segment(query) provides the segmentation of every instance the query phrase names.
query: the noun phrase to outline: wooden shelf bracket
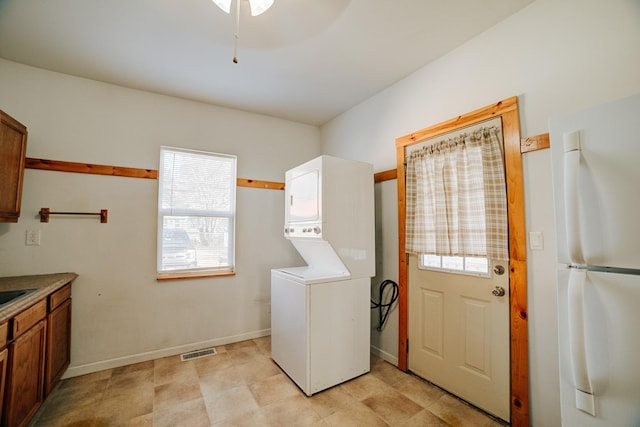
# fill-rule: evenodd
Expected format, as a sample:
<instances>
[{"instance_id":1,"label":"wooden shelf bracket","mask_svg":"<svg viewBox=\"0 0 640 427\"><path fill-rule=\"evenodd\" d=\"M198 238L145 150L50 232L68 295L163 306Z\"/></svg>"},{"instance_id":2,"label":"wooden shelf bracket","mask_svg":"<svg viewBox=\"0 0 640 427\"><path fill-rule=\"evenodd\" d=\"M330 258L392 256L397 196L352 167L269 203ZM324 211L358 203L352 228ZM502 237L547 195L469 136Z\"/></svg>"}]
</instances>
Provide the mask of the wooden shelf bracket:
<instances>
[{"instance_id":1,"label":"wooden shelf bracket","mask_svg":"<svg viewBox=\"0 0 640 427\"><path fill-rule=\"evenodd\" d=\"M42 208L39 212L40 218L40 222L49 222L49 215L87 215L100 216L100 223L108 223L108 209L103 209L99 212L95 213L83 212L51 212L49 208Z\"/></svg>"}]
</instances>

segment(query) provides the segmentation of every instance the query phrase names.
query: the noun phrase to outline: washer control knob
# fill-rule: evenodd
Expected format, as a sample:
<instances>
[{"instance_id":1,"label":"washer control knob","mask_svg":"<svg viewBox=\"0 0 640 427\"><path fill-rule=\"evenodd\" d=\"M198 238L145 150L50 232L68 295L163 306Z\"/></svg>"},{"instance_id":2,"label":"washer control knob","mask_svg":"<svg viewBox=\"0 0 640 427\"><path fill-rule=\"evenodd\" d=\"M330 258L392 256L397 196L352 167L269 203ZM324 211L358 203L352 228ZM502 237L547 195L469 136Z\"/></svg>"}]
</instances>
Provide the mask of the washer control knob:
<instances>
[{"instance_id":1,"label":"washer control knob","mask_svg":"<svg viewBox=\"0 0 640 427\"><path fill-rule=\"evenodd\" d=\"M321 228L317 226L313 228L313 232L316 234L320 234L321 230Z\"/></svg>"}]
</instances>

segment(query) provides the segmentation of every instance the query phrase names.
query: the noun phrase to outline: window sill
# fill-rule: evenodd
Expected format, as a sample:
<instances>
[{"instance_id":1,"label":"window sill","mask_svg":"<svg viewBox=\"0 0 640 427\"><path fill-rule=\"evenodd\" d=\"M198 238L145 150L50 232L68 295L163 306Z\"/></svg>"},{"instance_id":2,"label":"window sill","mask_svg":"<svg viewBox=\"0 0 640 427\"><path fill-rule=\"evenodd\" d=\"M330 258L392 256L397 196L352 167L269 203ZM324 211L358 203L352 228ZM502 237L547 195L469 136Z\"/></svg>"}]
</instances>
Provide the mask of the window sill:
<instances>
[{"instance_id":1,"label":"window sill","mask_svg":"<svg viewBox=\"0 0 640 427\"><path fill-rule=\"evenodd\" d=\"M235 271L195 271L193 272L185 272L169 273L157 274L157 281L176 280L188 279L203 278L217 277L224 276L235 276Z\"/></svg>"}]
</instances>

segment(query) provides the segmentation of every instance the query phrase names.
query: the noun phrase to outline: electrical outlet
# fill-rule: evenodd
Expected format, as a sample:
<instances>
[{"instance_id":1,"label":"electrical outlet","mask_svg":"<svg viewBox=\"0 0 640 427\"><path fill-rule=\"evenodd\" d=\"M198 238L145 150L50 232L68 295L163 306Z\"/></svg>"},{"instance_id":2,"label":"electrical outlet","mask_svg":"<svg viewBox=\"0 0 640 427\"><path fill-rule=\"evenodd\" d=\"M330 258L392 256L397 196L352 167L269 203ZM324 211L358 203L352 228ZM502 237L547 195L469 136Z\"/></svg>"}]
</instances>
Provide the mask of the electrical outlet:
<instances>
[{"instance_id":1,"label":"electrical outlet","mask_svg":"<svg viewBox=\"0 0 640 427\"><path fill-rule=\"evenodd\" d=\"M40 230L27 230L26 235L26 240L25 244L28 245L40 245L41 243L41 234Z\"/></svg>"}]
</instances>

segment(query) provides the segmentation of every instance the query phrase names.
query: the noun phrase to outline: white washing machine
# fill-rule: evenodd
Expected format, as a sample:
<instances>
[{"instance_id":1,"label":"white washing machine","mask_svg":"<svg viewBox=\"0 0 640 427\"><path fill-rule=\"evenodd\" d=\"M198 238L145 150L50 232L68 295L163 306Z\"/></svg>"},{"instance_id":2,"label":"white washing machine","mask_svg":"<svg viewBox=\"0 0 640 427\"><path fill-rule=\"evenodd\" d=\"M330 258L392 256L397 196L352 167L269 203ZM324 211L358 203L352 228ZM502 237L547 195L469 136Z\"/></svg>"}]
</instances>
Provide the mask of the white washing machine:
<instances>
[{"instance_id":1,"label":"white washing machine","mask_svg":"<svg viewBox=\"0 0 640 427\"><path fill-rule=\"evenodd\" d=\"M308 396L366 373L370 371L370 278L346 279L341 276L335 277L309 276L306 267L289 269L275 269L271 271L272 312L271 321L272 358L283 370Z\"/></svg>"}]
</instances>

